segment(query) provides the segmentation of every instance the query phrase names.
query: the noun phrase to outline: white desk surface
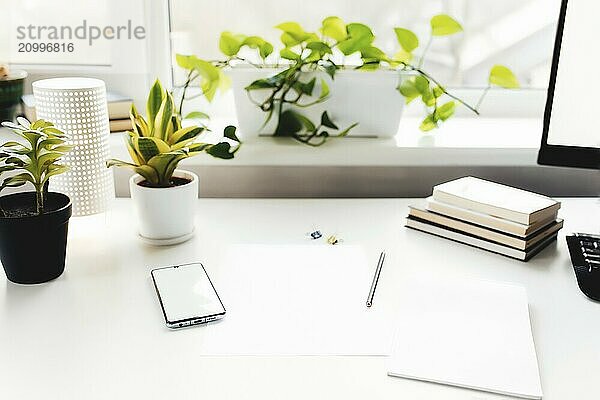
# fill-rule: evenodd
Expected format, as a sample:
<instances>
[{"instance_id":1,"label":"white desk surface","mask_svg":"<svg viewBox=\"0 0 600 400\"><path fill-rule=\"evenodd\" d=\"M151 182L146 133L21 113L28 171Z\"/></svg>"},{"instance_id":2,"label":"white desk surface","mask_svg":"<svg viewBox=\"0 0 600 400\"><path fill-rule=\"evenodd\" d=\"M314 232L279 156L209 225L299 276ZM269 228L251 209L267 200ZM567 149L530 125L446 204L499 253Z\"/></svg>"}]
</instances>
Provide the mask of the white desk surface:
<instances>
[{"instance_id":1,"label":"white desk surface","mask_svg":"<svg viewBox=\"0 0 600 400\"><path fill-rule=\"evenodd\" d=\"M454 275L519 283L527 288L536 347L540 365L544 400L600 399L600 304L589 301L577 288L564 238L568 231L600 232L600 204L592 199L565 199L561 213L566 222L557 242L526 264L404 228L403 219L414 200L232 200L205 199L198 202L197 234L193 240L179 246L160 248L146 246L134 236L130 200L118 199L112 211L105 215L71 219L66 273L51 283L26 287L0 280L0 399L8 399L252 399L497 399L503 396L386 376L385 357L200 357L194 354L200 327L173 332L165 328L148 272L152 267L201 260L211 274L219 266L219 255L230 244L275 243L300 243L313 226L327 232L336 232L346 243L366 245L375 264L379 250L386 247L388 254L374 304L393 300L395 285L412 274L439 279Z\"/></svg>"}]
</instances>

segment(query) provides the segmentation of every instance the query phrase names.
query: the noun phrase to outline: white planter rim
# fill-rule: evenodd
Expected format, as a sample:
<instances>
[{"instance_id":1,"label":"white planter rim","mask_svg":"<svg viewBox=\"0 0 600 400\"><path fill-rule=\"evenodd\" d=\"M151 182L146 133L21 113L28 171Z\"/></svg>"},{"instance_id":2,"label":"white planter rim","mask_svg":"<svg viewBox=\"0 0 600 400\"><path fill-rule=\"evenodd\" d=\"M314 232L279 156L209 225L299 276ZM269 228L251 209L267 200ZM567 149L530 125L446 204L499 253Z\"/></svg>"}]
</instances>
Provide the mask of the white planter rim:
<instances>
[{"instance_id":1,"label":"white planter rim","mask_svg":"<svg viewBox=\"0 0 600 400\"><path fill-rule=\"evenodd\" d=\"M181 185L163 188L159 187L147 187L138 184L146 179L144 177L136 173L130 177L130 185L135 185L139 191L144 191L148 192L159 191L163 191L167 190L172 191L184 190L195 181L198 181L198 177L195 173L185 170L176 169L172 176L185 179L191 180L188 183Z\"/></svg>"},{"instance_id":2,"label":"white planter rim","mask_svg":"<svg viewBox=\"0 0 600 400\"><path fill-rule=\"evenodd\" d=\"M344 69L340 69L336 71L336 75L340 74L347 75L359 75L364 74L364 76L370 76L379 74L408 75L413 75L417 73L413 71L407 71L386 69L368 70ZM238 64L229 67L227 70L241 73L246 72L255 72L278 71L280 72L284 70L286 66L266 65L259 68L246 64ZM305 73L319 72L326 73L323 71L308 71Z\"/></svg>"}]
</instances>

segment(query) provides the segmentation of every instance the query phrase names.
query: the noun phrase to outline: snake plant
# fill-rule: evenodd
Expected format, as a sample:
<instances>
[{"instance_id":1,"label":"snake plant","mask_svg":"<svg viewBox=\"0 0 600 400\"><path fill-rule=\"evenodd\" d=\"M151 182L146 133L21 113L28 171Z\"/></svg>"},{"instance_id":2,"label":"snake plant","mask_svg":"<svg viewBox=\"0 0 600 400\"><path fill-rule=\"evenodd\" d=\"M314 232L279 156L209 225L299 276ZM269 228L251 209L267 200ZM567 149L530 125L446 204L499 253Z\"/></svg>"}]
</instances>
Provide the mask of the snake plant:
<instances>
[{"instance_id":1,"label":"snake plant","mask_svg":"<svg viewBox=\"0 0 600 400\"><path fill-rule=\"evenodd\" d=\"M182 127L180 117L175 107L172 95L162 87L161 83L157 80L151 89L147 101L146 118L139 114L134 105L131 106L130 115L134 130L126 132L125 141L132 163L113 159L107 160L107 167L129 167L144 178L149 186L156 187L169 187L173 185L172 176L179 162L187 158L205 152L217 158L226 159L231 159L240 146L240 142L235 133L236 128L228 125L224 130L224 141L214 144L198 142L198 136L205 131L204 127L194 126Z\"/></svg>"},{"instance_id":2,"label":"snake plant","mask_svg":"<svg viewBox=\"0 0 600 400\"><path fill-rule=\"evenodd\" d=\"M5 178L0 186L0 190L9 187L17 187L22 186L29 182L34 186L36 194L36 214L42 214L44 210L45 195L48 180L53 176L66 172L68 167L59 163L60 159L71 150L72 146L65 144L66 136L62 131L58 129L50 122L41 119L31 123L27 119L19 117L16 124L12 122L1 123L25 140L18 141L7 141L0 146L0 174L10 171L17 173L9 177Z\"/></svg>"}]
</instances>

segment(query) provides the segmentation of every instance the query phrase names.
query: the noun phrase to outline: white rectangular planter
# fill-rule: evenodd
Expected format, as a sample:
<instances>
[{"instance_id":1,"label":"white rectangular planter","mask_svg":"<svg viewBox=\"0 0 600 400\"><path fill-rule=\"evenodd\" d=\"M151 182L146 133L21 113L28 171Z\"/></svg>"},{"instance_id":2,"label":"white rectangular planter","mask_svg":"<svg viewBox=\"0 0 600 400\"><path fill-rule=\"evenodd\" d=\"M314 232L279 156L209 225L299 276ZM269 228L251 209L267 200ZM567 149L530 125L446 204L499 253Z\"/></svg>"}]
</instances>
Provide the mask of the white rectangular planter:
<instances>
[{"instance_id":1,"label":"white rectangular planter","mask_svg":"<svg viewBox=\"0 0 600 400\"><path fill-rule=\"evenodd\" d=\"M350 136L366 136L391 137L396 135L405 102L404 97L396 90L402 75L395 71L383 71L338 70L333 81L325 72L308 72L301 80L307 82L316 75L317 79L312 97L302 97L301 104L308 103L317 99L321 92L321 78L326 81L330 89L330 95L327 101L305 108L295 108L301 113L317 124L323 111L327 111L332 120L341 130L356 122L360 123L350 132ZM255 137L261 134L273 134L277 123L275 114L267 125L263 127L267 114L251 101L245 88L256 80L269 77L281 72L282 68L258 68L250 66L237 66L226 72L231 76L240 133L243 138ZM267 98L271 90L254 90L250 94L255 101L260 102Z\"/></svg>"}]
</instances>

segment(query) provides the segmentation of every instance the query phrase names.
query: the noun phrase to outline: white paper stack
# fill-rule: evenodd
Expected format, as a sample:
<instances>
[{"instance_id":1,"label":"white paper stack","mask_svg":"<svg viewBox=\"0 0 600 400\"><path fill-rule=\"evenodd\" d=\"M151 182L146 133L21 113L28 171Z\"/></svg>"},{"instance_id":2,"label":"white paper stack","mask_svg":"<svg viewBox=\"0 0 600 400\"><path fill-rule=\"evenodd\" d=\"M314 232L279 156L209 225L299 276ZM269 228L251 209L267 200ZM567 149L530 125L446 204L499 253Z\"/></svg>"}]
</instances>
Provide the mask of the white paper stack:
<instances>
[{"instance_id":1,"label":"white paper stack","mask_svg":"<svg viewBox=\"0 0 600 400\"><path fill-rule=\"evenodd\" d=\"M415 285L413 290L402 293L403 305L398 316L399 324L388 366L388 375L393 376L433 382L531 399L541 399L542 393L537 360L532 333L526 292L524 288L506 284L481 281L462 281L440 284Z\"/></svg>"}]
</instances>

